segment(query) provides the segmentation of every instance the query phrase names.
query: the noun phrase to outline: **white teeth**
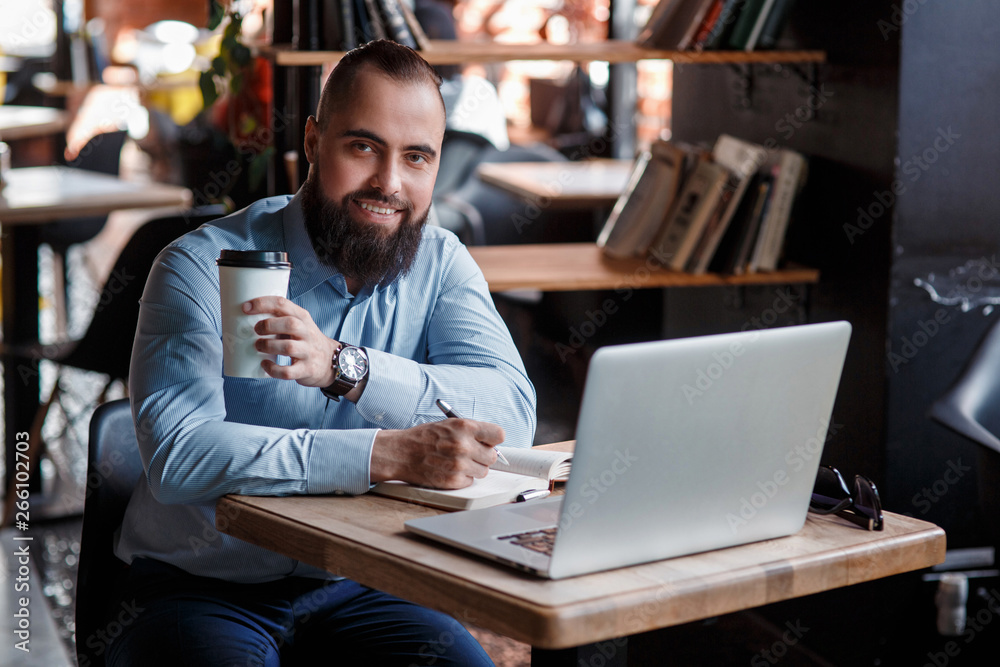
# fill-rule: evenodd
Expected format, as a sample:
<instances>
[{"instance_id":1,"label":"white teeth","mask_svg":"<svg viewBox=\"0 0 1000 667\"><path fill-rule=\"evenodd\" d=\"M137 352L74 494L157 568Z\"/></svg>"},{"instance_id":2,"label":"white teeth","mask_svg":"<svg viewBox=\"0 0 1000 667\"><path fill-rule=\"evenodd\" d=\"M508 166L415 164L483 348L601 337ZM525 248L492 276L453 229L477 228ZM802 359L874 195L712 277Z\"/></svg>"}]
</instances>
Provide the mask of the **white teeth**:
<instances>
[{"instance_id":1,"label":"white teeth","mask_svg":"<svg viewBox=\"0 0 1000 667\"><path fill-rule=\"evenodd\" d=\"M392 209L383 208L375 206L362 202L361 201L360 206L365 209L379 214L388 214L396 212Z\"/></svg>"}]
</instances>

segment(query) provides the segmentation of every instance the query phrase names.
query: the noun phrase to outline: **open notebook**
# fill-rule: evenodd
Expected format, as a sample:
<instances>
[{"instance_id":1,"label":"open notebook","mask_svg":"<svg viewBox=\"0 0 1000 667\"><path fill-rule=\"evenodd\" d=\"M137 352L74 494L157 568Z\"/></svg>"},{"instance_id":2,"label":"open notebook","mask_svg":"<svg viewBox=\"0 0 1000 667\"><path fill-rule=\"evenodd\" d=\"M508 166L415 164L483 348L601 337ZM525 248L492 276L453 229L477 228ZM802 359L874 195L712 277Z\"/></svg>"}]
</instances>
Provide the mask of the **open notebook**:
<instances>
[{"instance_id":1,"label":"open notebook","mask_svg":"<svg viewBox=\"0 0 1000 667\"><path fill-rule=\"evenodd\" d=\"M504 447L500 445L499 449L506 457L511 465L505 465L498 459L485 478L477 479L469 487L455 490L442 490L415 486L399 481L381 482L372 489L373 493L439 508L457 510L482 508L515 501L521 493L550 489L552 482L568 479L572 453L547 450Z\"/></svg>"}]
</instances>

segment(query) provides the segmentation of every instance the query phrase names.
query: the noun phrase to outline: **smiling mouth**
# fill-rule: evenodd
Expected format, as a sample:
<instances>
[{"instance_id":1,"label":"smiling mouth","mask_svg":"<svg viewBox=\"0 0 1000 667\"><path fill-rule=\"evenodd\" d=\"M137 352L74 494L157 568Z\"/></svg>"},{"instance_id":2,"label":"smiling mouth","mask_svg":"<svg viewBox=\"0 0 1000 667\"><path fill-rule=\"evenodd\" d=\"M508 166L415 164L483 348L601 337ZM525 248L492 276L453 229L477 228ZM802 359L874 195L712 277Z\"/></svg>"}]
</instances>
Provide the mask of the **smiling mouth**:
<instances>
[{"instance_id":1,"label":"smiling mouth","mask_svg":"<svg viewBox=\"0 0 1000 667\"><path fill-rule=\"evenodd\" d=\"M395 209L386 208L363 202L357 202L360 207L368 211L379 214L383 215L387 215L396 213L398 211Z\"/></svg>"}]
</instances>

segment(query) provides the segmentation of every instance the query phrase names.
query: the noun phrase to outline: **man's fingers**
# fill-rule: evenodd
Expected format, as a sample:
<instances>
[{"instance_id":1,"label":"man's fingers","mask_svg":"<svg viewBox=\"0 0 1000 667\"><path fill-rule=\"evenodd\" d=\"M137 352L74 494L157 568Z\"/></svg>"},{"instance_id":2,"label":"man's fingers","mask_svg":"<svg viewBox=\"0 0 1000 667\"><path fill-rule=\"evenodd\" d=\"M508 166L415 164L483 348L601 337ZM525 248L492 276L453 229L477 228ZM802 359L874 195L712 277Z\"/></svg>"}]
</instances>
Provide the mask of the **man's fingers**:
<instances>
[{"instance_id":1,"label":"man's fingers","mask_svg":"<svg viewBox=\"0 0 1000 667\"><path fill-rule=\"evenodd\" d=\"M249 314L274 313L278 310L293 304L283 297L271 296L257 297L246 302L242 306L243 312Z\"/></svg>"},{"instance_id":2,"label":"man's fingers","mask_svg":"<svg viewBox=\"0 0 1000 667\"><path fill-rule=\"evenodd\" d=\"M501 444L505 441L505 434L503 429L498 425L486 422L475 422L477 427L473 435L476 440L486 445L493 446Z\"/></svg>"},{"instance_id":3,"label":"man's fingers","mask_svg":"<svg viewBox=\"0 0 1000 667\"><path fill-rule=\"evenodd\" d=\"M278 296L262 296L250 300L244 303L242 307L245 314L272 314L278 316L296 316L301 317L304 315L308 317L308 312L284 297Z\"/></svg>"},{"instance_id":4,"label":"man's fingers","mask_svg":"<svg viewBox=\"0 0 1000 667\"><path fill-rule=\"evenodd\" d=\"M302 358L308 350L307 346L298 340L290 338L264 338L255 341L255 349L260 352L267 354L272 354L286 356L295 359Z\"/></svg>"},{"instance_id":5,"label":"man's fingers","mask_svg":"<svg viewBox=\"0 0 1000 667\"><path fill-rule=\"evenodd\" d=\"M476 477L485 476L488 468L495 462L498 457L494 447L504 441L504 432L502 428L494 424L468 419L448 419L436 423L452 431L455 439L443 444L453 448L450 456L463 458L471 464L480 468Z\"/></svg>"},{"instance_id":6,"label":"man's fingers","mask_svg":"<svg viewBox=\"0 0 1000 667\"><path fill-rule=\"evenodd\" d=\"M307 334L308 330L304 322L299 318L292 316L270 318L261 320L255 324L254 331L259 335L275 335L282 334L292 336L302 336Z\"/></svg>"}]
</instances>

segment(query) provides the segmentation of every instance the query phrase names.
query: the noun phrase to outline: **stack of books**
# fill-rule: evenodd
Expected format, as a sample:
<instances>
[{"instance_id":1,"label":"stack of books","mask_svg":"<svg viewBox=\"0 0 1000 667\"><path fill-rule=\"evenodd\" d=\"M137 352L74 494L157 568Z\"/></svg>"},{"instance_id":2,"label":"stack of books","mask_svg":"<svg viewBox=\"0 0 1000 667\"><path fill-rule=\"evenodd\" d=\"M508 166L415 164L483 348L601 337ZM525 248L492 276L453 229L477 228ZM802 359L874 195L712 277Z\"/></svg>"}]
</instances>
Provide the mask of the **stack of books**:
<instances>
[{"instance_id":1,"label":"stack of books","mask_svg":"<svg viewBox=\"0 0 1000 667\"><path fill-rule=\"evenodd\" d=\"M637 39L638 44L646 48L672 50L734 50L749 51L773 48L787 23L794 0L660 0Z\"/></svg>"},{"instance_id":2,"label":"stack of books","mask_svg":"<svg viewBox=\"0 0 1000 667\"><path fill-rule=\"evenodd\" d=\"M293 46L300 50L321 50L346 51L375 39L389 39L418 50L426 50L427 38L406 0L295 0L293 7L295 28L293 38Z\"/></svg>"},{"instance_id":3,"label":"stack of books","mask_svg":"<svg viewBox=\"0 0 1000 667\"><path fill-rule=\"evenodd\" d=\"M808 164L802 153L778 147L773 150L727 135L721 135L711 150L659 141L637 156L628 181L596 241L606 255L613 258L650 257L669 269L697 274L708 271L736 275L777 269L795 198L805 182Z\"/></svg>"}]
</instances>

